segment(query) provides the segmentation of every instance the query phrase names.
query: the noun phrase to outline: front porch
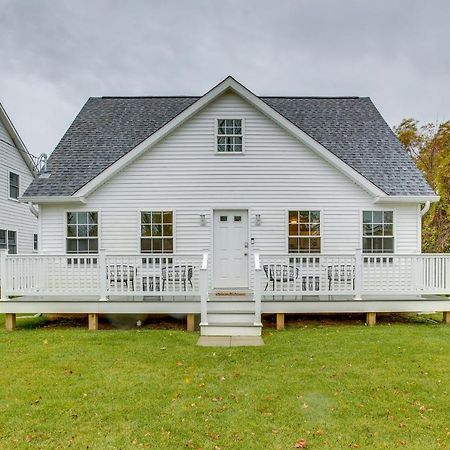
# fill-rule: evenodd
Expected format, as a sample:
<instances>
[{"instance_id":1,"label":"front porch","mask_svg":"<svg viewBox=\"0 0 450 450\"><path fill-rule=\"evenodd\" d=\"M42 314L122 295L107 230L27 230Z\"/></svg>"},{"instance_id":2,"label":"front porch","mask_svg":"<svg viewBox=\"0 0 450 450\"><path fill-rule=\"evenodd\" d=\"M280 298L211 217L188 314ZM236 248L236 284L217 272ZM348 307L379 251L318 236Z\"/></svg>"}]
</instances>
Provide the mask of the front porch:
<instances>
[{"instance_id":1,"label":"front porch","mask_svg":"<svg viewBox=\"0 0 450 450\"><path fill-rule=\"evenodd\" d=\"M250 277L250 288L241 295L237 291L219 292L213 290L211 284L211 271L208 254L164 254L108 255L103 251L89 255L8 255L3 251L0 258L0 272L1 292L0 312L8 315L9 328L13 328L14 318L16 313L71 314L90 314L94 322L99 314L186 314L192 329L195 315L200 315L201 334L218 335L260 335L262 314L277 314L278 329L282 327L284 314L307 313L366 313L368 324L375 324L376 313L422 312L443 312L445 321L450 323L450 255L362 255L359 251L352 255L296 254L254 254Z\"/></svg>"}]
</instances>

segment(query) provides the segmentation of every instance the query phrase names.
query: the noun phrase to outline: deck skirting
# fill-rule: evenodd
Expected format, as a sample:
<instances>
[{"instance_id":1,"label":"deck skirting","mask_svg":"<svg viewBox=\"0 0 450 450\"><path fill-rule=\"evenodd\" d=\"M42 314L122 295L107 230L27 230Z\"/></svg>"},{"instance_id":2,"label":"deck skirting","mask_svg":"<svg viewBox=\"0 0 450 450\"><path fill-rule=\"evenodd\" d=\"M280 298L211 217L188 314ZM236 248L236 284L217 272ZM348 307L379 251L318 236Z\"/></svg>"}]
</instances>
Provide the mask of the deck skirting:
<instances>
[{"instance_id":1,"label":"deck skirting","mask_svg":"<svg viewBox=\"0 0 450 450\"><path fill-rule=\"evenodd\" d=\"M68 300L46 300L12 299L7 301L0 301L0 312L5 314L12 313L57 313L124 314L201 314L201 303L197 301L128 301ZM364 300L360 301L350 300L320 301L262 301L261 306L261 314L292 313L363 313L374 312L378 313L399 312L443 312L450 311L450 299L419 299L409 300L405 299L387 300Z\"/></svg>"}]
</instances>

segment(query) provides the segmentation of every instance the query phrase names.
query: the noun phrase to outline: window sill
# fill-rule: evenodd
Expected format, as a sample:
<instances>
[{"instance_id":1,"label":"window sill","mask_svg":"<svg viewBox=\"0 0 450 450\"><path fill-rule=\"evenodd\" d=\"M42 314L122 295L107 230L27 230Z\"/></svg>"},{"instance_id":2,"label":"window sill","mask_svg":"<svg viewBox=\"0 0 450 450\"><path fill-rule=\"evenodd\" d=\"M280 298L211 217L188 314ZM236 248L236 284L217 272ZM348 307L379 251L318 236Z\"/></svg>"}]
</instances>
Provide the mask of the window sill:
<instances>
[{"instance_id":1,"label":"window sill","mask_svg":"<svg viewBox=\"0 0 450 450\"><path fill-rule=\"evenodd\" d=\"M214 153L217 155L244 155L245 153L245 151L239 152L220 152L216 150Z\"/></svg>"}]
</instances>

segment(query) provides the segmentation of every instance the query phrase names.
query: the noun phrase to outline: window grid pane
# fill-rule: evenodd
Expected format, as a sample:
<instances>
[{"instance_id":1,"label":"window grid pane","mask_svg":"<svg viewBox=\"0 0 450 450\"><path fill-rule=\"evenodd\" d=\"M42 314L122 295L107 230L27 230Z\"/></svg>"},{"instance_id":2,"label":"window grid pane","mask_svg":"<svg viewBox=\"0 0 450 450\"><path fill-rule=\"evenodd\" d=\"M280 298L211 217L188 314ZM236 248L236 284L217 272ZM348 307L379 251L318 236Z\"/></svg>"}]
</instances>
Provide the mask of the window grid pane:
<instances>
[{"instance_id":1,"label":"window grid pane","mask_svg":"<svg viewBox=\"0 0 450 450\"><path fill-rule=\"evenodd\" d=\"M15 173L11 172L9 174L9 194L10 198L18 199L19 195L19 175Z\"/></svg>"},{"instance_id":2,"label":"window grid pane","mask_svg":"<svg viewBox=\"0 0 450 450\"><path fill-rule=\"evenodd\" d=\"M394 253L394 234L393 211L363 211L363 226L362 230L363 234L363 253Z\"/></svg>"},{"instance_id":3,"label":"window grid pane","mask_svg":"<svg viewBox=\"0 0 450 450\"><path fill-rule=\"evenodd\" d=\"M17 252L17 235L15 231L8 230L7 235L8 243L7 241L8 251L11 254L16 254Z\"/></svg>"},{"instance_id":4,"label":"window grid pane","mask_svg":"<svg viewBox=\"0 0 450 450\"><path fill-rule=\"evenodd\" d=\"M242 119L218 119L217 124L217 151L227 153L238 153L242 152Z\"/></svg>"},{"instance_id":5,"label":"window grid pane","mask_svg":"<svg viewBox=\"0 0 450 450\"><path fill-rule=\"evenodd\" d=\"M66 250L68 254L87 253L98 253L98 212L83 212L67 212L66 245Z\"/></svg>"},{"instance_id":6,"label":"window grid pane","mask_svg":"<svg viewBox=\"0 0 450 450\"><path fill-rule=\"evenodd\" d=\"M320 253L321 246L320 225L320 211L314 210L312 211L307 210L303 211L288 211L288 253Z\"/></svg>"},{"instance_id":7,"label":"window grid pane","mask_svg":"<svg viewBox=\"0 0 450 450\"><path fill-rule=\"evenodd\" d=\"M148 211L146 212L141 212L141 253L173 253L173 211Z\"/></svg>"}]
</instances>

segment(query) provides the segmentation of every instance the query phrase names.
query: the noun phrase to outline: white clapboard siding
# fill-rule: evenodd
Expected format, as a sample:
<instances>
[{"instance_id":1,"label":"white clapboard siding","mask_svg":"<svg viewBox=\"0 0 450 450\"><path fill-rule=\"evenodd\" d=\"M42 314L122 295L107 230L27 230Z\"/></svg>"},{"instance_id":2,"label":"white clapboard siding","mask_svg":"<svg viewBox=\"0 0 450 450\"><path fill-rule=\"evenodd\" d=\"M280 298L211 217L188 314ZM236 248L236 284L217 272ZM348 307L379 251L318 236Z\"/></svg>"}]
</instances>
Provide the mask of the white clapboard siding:
<instances>
[{"instance_id":1,"label":"white clapboard siding","mask_svg":"<svg viewBox=\"0 0 450 450\"><path fill-rule=\"evenodd\" d=\"M9 170L19 174L20 188L20 194L22 194L31 182L33 178L29 168L20 153L20 150L16 148L11 137L0 120L0 229L12 230L17 232L18 248L18 253L31 253L33 250L33 234L37 232L37 220L34 215L30 212L28 205L17 202L9 199Z\"/></svg>"},{"instance_id":2,"label":"white clapboard siding","mask_svg":"<svg viewBox=\"0 0 450 450\"><path fill-rule=\"evenodd\" d=\"M250 237L254 238L253 251L268 252L287 252L286 227L287 209L318 209L322 211L322 253L352 252L361 245L361 210L366 209L384 209L373 204L373 198L362 189L308 148L235 94L224 94L115 176L87 198L87 204L81 209L101 211L101 246L109 251L139 252L139 210L172 209L176 215L176 252L190 252L211 251L212 235L212 209L250 209ZM245 122L245 154L215 154L215 119L219 117L243 118ZM391 209L397 209L398 250L404 252L417 252L419 218L417 205L400 205ZM46 206L42 212L44 251L64 252L64 208ZM200 214L205 214L207 221L206 226L200 226ZM255 214L261 214L261 226L255 226Z\"/></svg>"}]
</instances>

